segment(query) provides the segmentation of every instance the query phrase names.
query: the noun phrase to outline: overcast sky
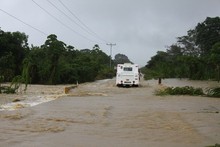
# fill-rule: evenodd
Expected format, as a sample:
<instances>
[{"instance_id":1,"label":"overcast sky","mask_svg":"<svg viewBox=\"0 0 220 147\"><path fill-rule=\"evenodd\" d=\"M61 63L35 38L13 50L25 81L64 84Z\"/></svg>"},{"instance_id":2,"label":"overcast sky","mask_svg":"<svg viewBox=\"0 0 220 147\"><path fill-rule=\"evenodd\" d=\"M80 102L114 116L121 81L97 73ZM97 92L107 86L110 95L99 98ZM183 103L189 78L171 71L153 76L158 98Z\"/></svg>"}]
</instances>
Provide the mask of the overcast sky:
<instances>
[{"instance_id":1,"label":"overcast sky","mask_svg":"<svg viewBox=\"0 0 220 147\"><path fill-rule=\"evenodd\" d=\"M33 0L0 0L0 26L3 31L9 31L11 32L18 31L26 33L29 37L29 45L41 46L45 41L48 34L56 34L61 41L78 49L92 48L95 44L99 44L100 48L107 54L110 55L110 46L107 46L106 43L116 43L116 46L113 46L112 53L113 59L115 54L120 53L127 55L130 60L142 66L146 65L147 61L159 51L165 51L166 47L176 42L176 38L185 35L189 29L193 29L199 22L203 22L208 17L213 17L220 16L220 0ZM12 18L9 14L17 18L18 19ZM31 26L28 26L23 23L25 23ZM17 19L21 20L22 22L18 21Z\"/></svg>"}]
</instances>

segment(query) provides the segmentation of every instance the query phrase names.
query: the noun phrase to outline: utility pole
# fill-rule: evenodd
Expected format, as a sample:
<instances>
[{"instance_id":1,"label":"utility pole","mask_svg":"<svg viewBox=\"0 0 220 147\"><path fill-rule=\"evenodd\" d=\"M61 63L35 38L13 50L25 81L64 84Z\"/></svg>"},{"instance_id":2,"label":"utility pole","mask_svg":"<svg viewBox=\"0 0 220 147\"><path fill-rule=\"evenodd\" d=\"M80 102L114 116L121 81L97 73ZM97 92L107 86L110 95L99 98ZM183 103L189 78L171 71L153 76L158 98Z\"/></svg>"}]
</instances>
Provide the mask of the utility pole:
<instances>
[{"instance_id":1,"label":"utility pole","mask_svg":"<svg viewBox=\"0 0 220 147\"><path fill-rule=\"evenodd\" d=\"M112 46L115 46L116 44L117 43L112 44L114 43L108 43L105 45L109 45L110 47L110 70L111 68L111 62L112 50Z\"/></svg>"}]
</instances>

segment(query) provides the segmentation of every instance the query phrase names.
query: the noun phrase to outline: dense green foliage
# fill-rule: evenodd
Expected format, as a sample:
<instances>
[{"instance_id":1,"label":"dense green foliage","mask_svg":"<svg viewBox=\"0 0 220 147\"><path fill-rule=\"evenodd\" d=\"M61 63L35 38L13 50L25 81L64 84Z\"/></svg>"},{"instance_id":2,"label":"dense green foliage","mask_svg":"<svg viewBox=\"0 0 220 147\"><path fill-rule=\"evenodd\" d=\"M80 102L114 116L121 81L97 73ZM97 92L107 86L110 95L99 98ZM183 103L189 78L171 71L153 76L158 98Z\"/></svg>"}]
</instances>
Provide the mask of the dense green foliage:
<instances>
[{"instance_id":1,"label":"dense green foliage","mask_svg":"<svg viewBox=\"0 0 220 147\"><path fill-rule=\"evenodd\" d=\"M3 76L5 81L11 81L14 76L19 75L22 71L23 67L22 63L29 50L27 42L27 38L28 38L24 33L16 32L11 33L9 32L5 32L0 29L0 75Z\"/></svg>"},{"instance_id":2,"label":"dense green foliage","mask_svg":"<svg viewBox=\"0 0 220 147\"><path fill-rule=\"evenodd\" d=\"M3 82L12 82L16 86L20 83L30 84L28 83L37 84L62 84L93 81L99 79L108 78L112 78L114 75L114 70L109 68L109 56L104 53L97 44L91 50L89 49L78 50L71 46L67 45L63 42L57 39L57 36L53 34L48 36L44 44L40 46L35 46L29 47L27 42L28 38L24 33L17 32L11 33L0 30L0 76L3 77Z\"/></svg>"},{"instance_id":3,"label":"dense green foliage","mask_svg":"<svg viewBox=\"0 0 220 147\"><path fill-rule=\"evenodd\" d=\"M206 79L220 80L220 18L218 17L213 18L207 17L204 22L200 23L193 29L188 31L186 36L178 37L177 42L172 45L168 47L166 51L158 51L156 55L152 57L150 61L146 64L146 69L143 70L147 79L152 78L162 77L167 78L185 78L205 80Z\"/></svg>"}]
</instances>

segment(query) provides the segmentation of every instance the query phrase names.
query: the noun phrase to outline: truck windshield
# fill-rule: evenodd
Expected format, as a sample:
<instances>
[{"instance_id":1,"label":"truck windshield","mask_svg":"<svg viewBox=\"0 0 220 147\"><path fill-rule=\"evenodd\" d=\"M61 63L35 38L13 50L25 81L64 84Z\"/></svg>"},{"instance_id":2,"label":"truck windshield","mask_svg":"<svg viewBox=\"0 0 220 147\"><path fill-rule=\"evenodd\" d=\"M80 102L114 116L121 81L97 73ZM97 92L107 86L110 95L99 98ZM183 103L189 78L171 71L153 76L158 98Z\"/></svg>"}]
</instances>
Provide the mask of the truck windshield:
<instances>
[{"instance_id":1,"label":"truck windshield","mask_svg":"<svg viewBox=\"0 0 220 147\"><path fill-rule=\"evenodd\" d=\"M124 69L122 70L127 71L132 71L132 67L124 67Z\"/></svg>"}]
</instances>

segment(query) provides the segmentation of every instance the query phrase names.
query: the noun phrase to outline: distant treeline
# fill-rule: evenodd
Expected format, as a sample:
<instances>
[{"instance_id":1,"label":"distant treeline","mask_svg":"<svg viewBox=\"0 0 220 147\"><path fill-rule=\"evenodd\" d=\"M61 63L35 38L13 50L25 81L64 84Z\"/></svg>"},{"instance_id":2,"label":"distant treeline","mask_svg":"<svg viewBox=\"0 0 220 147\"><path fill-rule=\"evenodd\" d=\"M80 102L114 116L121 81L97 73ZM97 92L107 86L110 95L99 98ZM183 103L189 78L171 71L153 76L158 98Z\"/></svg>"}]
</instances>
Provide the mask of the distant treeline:
<instances>
[{"instance_id":1,"label":"distant treeline","mask_svg":"<svg viewBox=\"0 0 220 147\"><path fill-rule=\"evenodd\" d=\"M158 51L156 55L152 57L150 61L147 62L146 68L143 68L143 72L145 73L146 79L159 77L166 78L187 78L192 79L205 80L210 79L219 81L220 77L220 18L218 17L211 18L207 17L204 22L198 23L196 27L188 31L186 36L182 36L177 38L177 42L168 47L166 51Z\"/></svg>"},{"instance_id":2,"label":"distant treeline","mask_svg":"<svg viewBox=\"0 0 220 147\"><path fill-rule=\"evenodd\" d=\"M114 76L114 70L109 68L110 57L103 52L96 43L92 49L77 50L73 46L67 45L63 42L57 39L57 36L53 34L48 36L44 44L40 46L28 46L28 37L26 34L18 32L5 32L0 29L0 70L1 82L11 82L14 78L15 82L20 82L28 84L30 83L35 84L61 84L74 83L79 82L79 83L97 80L97 79L110 78Z\"/></svg>"}]
</instances>

